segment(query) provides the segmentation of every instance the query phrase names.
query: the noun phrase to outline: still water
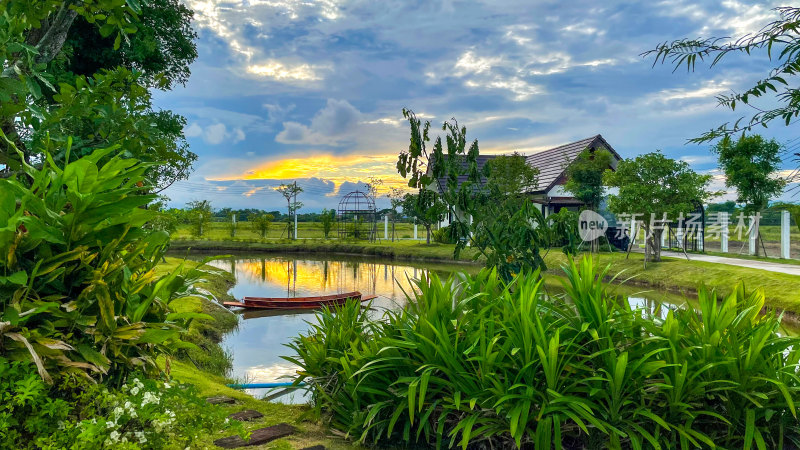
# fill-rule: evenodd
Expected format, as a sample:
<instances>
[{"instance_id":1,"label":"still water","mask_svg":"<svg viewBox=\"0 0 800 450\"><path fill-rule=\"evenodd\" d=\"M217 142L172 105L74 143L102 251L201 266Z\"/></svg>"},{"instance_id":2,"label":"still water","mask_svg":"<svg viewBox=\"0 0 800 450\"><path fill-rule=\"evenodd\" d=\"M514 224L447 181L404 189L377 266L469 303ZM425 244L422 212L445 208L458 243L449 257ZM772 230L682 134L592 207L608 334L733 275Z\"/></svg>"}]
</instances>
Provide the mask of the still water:
<instances>
[{"instance_id":1,"label":"still water","mask_svg":"<svg viewBox=\"0 0 800 450\"><path fill-rule=\"evenodd\" d=\"M264 256L242 257L215 261L210 264L234 274L236 283L230 292L237 300L245 296L282 297L310 296L358 291L379 296L372 303L374 317L380 317L384 309L401 309L406 302L404 291L410 291L410 281L429 271L444 277L455 271L477 272L478 268L468 265L426 263L424 266L362 257L347 258L339 256L331 259L305 255L279 256ZM238 330L227 335L222 344L233 353L233 377L241 382L256 383L287 381L289 376L294 374L298 367L280 358L292 353L285 345L294 337L309 330L308 321L314 321L314 311L285 313L269 311L241 312L242 318ZM683 301L677 297L655 292L643 292L634 288L616 287L618 293L628 296L632 306L651 308L662 302L673 303ZM278 398L283 402L305 402L304 398L297 393ZM554 279L547 282L548 292L558 291L559 283ZM251 390L250 394L260 397L269 392L262 390Z\"/></svg>"}]
</instances>

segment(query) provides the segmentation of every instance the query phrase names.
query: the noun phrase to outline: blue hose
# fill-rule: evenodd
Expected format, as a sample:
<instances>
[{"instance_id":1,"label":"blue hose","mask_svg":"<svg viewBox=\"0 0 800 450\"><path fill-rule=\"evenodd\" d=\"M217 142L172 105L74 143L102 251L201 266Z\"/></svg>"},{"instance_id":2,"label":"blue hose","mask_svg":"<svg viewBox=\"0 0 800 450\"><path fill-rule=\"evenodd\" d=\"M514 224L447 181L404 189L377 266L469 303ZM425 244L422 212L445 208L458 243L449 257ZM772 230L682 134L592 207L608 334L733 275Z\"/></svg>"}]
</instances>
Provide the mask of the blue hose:
<instances>
[{"instance_id":1,"label":"blue hose","mask_svg":"<svg viewBox=\"0 0 800 450\"><path fill-rule=\"evenodd\" d=\"M260 383L238 384L228 384L225 386L235 389L253 389L270 388L291 387L295 386L292 382L273 382L271 383ZM296 386L305 386L305 383L300 383Z\"/></svg>"}]
</instances>

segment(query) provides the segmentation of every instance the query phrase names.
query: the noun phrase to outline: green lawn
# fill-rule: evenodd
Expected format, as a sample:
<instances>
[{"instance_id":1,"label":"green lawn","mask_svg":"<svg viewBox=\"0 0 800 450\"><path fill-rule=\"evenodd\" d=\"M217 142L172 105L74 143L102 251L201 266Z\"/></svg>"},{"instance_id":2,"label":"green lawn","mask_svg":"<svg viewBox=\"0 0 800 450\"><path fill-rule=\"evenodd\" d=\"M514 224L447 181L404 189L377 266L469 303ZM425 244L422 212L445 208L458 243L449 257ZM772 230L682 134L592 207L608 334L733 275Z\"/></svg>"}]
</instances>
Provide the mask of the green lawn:
<instances>
[{"instance_id":1,"label":"green lawn","mask_svg":"<svg viewBox=\"0 0 800 450\"><path fill-rule=\"evenodd\" d=\"M225 222L212 222L207 225L202 238L218 240L231 238L229 223ZM319 239L324 238L321 222L298 222L298 238L304 239L308 238ZM235 238L247 240L261 240L261 233L255 230L250 222L238 222ZM268 232L267 239L287 239L286 222L273 222ZM413 239L413 223L396 223L395 228L395 238L404 239ZM192 226L187 224L179 225L177 232L173 234L173 238L198 238L192 234ZM377 238L384 239L384 222L380 220L377 224ZM426 230L421 224L418 228L418 238L422 240L426 239ZM335 222L329 236L334 239L338 236L337 225ZM391 239L392 226L389 222L389 238Z\"/></svg>"}]
</instances>

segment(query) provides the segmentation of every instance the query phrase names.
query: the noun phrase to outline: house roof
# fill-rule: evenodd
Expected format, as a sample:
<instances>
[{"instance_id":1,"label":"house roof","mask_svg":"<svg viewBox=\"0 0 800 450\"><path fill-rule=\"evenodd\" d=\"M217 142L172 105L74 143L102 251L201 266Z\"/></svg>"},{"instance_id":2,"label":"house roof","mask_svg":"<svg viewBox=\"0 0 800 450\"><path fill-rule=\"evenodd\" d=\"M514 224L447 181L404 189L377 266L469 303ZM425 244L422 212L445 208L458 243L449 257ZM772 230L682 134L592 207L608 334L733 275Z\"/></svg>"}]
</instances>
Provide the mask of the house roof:
<instances>
[{"instance_id":1,"label":"house roof","mask_svg":"<svg viewBox=\"0 0 800 450\"><path fill-rule=\"evenodd\" d=\"M538 187L536 192L546 191L550 190L564 173L568 165L572 163L583 150L587 148L597 149L598 148L604 148L610 151L617 160L623 159L616 152L600 134L591 137L532 154L526 157L526 162L531 166L539 170Z\"/></svg>"},{"instance_id":2,"label":"house roof","mask_svg":"<svg viewBox=\"0 0 800 450\"><path fill-rule=\"evenodd\" d=\"M539 170L538 179L538 187L531 193L539 193L549 191L558 181L565 172L567 167L584 149L589 148L595 149L602 148L608 149L617 160L622 159L619 155L600 134L594 136L525 156L527 164ZM481 185L485 184L486 180L483 176L483 168L488 161L500 155L479 155L477 161L478 170L481 175ZM462 175L457 178L459 186L468 180L468 175ZM445 177L437 180L438 189L442 189L446 182ZM481 189L475 185L474 190ZM463 169L467 170L465 162Z\"/></svg>"}]
</instances>

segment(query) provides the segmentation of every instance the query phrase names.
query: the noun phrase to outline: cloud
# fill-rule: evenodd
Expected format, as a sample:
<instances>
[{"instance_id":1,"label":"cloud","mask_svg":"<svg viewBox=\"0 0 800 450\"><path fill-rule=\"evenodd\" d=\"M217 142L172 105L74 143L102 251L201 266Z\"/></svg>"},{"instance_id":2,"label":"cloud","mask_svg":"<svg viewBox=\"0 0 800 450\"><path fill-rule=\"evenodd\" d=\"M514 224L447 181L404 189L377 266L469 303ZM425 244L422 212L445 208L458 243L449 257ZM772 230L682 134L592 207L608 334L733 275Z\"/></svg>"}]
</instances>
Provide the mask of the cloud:
<instances>
[{"instance_id":1,"label":"cloud","mask_svg":"<svg viewBox=\"0 0 800 450\"><path fill-rule=\"evenodd\" d=\"M283 130L275 137L277 142L289 144L339 145L339 138L348 134L355 129L363 115L348 102L343 100L328 99L325 107L320 110L312 119L309 126L296 122L283 122Z\"/></svg>"},{"instance_id":2,"label":"cloud","mask_svg":"<svg viewBox=\"0 0 800 450\"><path fill-rule=\"evenodd\" d=\"M309 65L304 63L295 65L289 65L276 60L267 60L256 64L248 65L246 69L248 73L255 75L280 81L315 81L321 79L320 68Z\"/></svg>"},{"instance_id":3,"label":"cloud","mask_svg":"<svg viewBox=\"0 0 800 450\"><path fill-rule=\"evenodd\" d=\"M242 141L247 137L245 133L240 126L229 130L225 124L217 122L203 127L195 121L187 126L184 132L187 137L198 137L202 138L204 142L210 145L218 145L227 142L231 144L235 144Z\"/></svg>"}]
</instances>

